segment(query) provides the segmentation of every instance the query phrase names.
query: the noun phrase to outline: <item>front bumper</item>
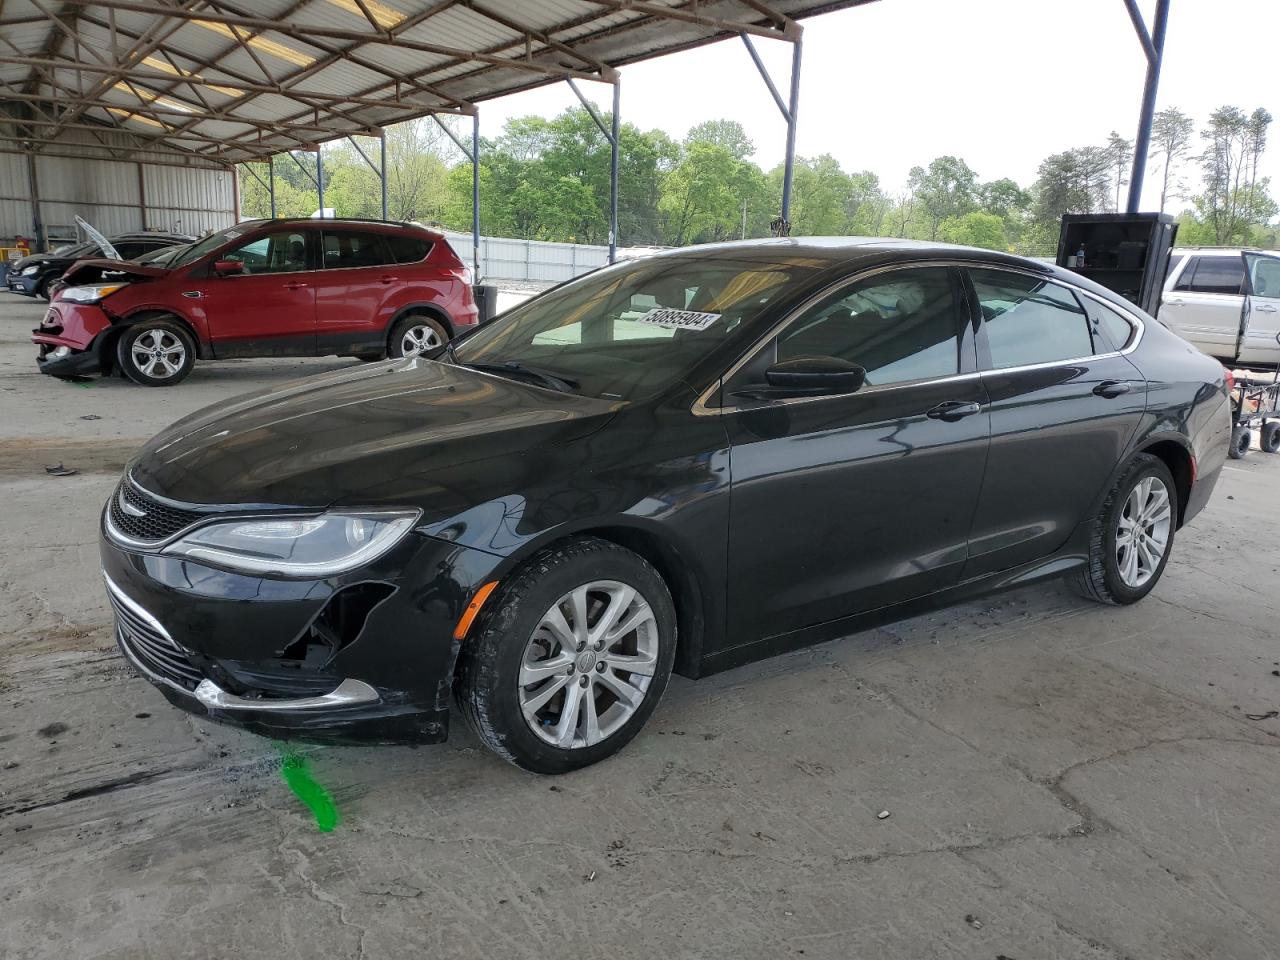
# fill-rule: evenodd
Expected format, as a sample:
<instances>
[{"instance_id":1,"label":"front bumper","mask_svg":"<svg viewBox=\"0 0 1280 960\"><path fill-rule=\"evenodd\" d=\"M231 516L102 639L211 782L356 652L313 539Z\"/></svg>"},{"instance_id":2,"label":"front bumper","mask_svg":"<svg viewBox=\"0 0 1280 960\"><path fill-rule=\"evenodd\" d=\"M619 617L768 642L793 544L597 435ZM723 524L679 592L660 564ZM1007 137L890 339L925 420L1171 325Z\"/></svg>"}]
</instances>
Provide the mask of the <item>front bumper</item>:
<instances>
[{"instance_id":1,"label":"front bumper","mask_svg":"<svg viewBox=\"0 0 1280 960\"><path fill-rule=\"evenodd\" d=\"M102 370L100 335L112 325L110 319L99 306L88 304L76 304L56 300L47 310L39 327L32 330L31 340L38 347L37 362L40 372L56 376L86 375Z\"/></svg>"},{"instance_id":2,"label":"front bumper","mask_svg":"<svg viewBox=\"0 0 1280 960\"><path fill-rule=\"evenodd\" d=\"M414 533L367 568L327 580L305 581L262 578L232 573L164 554L123 548L108 538L104 530L100 544L103 571L116 619L116 639L126 659L173 704L192 713L277 738L322 742L439 743L447 738L453 667L459 646L451 632L471 595L498 558Z\"/></svg>"},{"instance_id":3,"label":"front bumper","mask_svg":"<svg viewBox=\"0 0 1280 960\"><path fill-rule=\"evenodd\" d=\"M10 273L6 277L6 287L10 292L32 297L35 297L40 275L25 276L17 275Z\"/></svg>"}]
</instances>

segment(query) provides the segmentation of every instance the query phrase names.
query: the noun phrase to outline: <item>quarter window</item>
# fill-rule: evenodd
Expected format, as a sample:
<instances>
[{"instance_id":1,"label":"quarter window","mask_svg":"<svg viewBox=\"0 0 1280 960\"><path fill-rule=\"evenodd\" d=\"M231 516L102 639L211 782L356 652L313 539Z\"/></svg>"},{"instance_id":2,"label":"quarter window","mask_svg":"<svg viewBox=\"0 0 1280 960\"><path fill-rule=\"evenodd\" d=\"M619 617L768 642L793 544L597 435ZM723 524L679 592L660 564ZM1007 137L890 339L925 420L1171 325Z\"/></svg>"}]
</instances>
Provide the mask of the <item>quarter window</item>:
<instances>
[{"instance_id":1,"label":"quarter window","mask_svg":"<svg viewBox=\"0 0 1280 960\"><path fill-rule=\"evenodd\" d=\"M1037 277L995 270L973 269L970 273L982 314L993 368L1000 369L1091 356L1094 351L1087 318L1083 309L1070 291Z\"/></svg>"},{"instance_id":2,"label":"quarter window","mask_svg":"<svg viewBox=\"0 0 1280 960\"><path fill-rule=\"evenodd\" d=\"M244 274L262 274L292 272L307 270L306 236L303 232L283 230L267 233L222 255L217 259L238 261L244 263Z\"/></svg>"},{"instance_id":3,"label":"quarter window","mask_svg":"<svg viewBox=\"0 0 1280 960\"><path fill-rule=\"evenodd\" d=\"M420 262L426 258L432 247L431 241L425 238L406 234L389 234L384 237L389 247L394 262L403 264Z\"/></svg>"},{"instance_id":4,"label":"quarter window","mask_svg":"<svg viewBox=\"0 0 1280 960\"><path fill-rule=\"evenodd\" d=\"M1193 258L1175 286L1176 290L1213 294L1240 295L1245 277L1243 260L1240 256L1204 256Z\"/></svg>"},{"instance_id":5,"label":"quarter window","mask_svg":"<svg viewBox=\"0 0 1280 960\"><path fill-rule=\"evenodd\" d=\"M323 235L324 269L366 267L379 266L391 262L381 234L372 232L342 231L325 231Z\"/></svg>"},{"instance_id":6,"label":"quarter window","mask_svg":"<svg viewBox=\"0 0 1280 960\"><path fill-rule=\"evenodd\" d=\"M1095 349L1100 352L1105 349L1120 350L1127 346L1137 329L1113 309L1091 299L1083 298L1089 317L1094 329Z\"/></svg>"},{"instance_id":7,"label":"quarter window","mask_svg":"<svg viewBox=\"0 0 1280 960\"><path fill-rule=\"evenodd\" d=\"M866 384L874 386L952 376L959 372L957 305L950 272L944 266L893 271L858 283L803 314L780 335L777 344L777 361L806 356L838 357L861 366L867 371Z\"/></svg>"}]
</instances>

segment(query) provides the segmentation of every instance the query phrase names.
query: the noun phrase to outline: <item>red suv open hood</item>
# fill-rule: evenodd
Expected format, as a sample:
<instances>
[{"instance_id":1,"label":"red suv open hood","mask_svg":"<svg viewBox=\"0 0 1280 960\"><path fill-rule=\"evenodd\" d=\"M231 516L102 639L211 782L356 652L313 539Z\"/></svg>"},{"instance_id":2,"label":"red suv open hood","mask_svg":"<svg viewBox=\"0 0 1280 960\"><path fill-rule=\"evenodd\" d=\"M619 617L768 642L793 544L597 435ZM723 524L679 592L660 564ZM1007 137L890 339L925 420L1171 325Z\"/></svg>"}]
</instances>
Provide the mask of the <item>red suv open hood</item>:
<instances>
[{"instance_id":1,"label":"red suv open hood","mask_svg":"<svg viewBox=\"0 0 1280 960\"><path fill-rule=\"evenodd\" d=\"M64 284L71 285L96 282L106 273L119 273L137 279L150 279L168 273L168 267L137 263L129 261L101 258L76 260L62 276Z\"/></svg>"}]
</instances>

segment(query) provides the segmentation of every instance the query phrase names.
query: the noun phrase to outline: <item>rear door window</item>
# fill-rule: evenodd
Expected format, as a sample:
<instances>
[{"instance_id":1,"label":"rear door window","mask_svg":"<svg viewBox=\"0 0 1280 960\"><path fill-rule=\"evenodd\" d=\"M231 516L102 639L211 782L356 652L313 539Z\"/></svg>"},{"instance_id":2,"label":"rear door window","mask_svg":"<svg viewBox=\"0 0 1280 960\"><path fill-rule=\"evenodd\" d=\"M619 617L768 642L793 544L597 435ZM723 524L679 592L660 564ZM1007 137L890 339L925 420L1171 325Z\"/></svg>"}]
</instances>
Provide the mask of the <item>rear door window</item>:
<instances>
[{"instance_id":1,"label":"rear door window","mask_svg":"<svg viewBox=\"0 0 1280 960\"><path fill-rule=\"evenodd\" d=\"M1034 276L987 269L970 269L970 274L981 310L993 370L1089 357L1095 353L1089 322L1083 307L1068 289Z\"/></svg>"},{"instance_id":2,"label":"rear door window","mask_svg":"<svg viewBox=\"0 0 1280 960\"><path fill-rule=\"evenodd\" d=\"M1243 259L1240 255L1232 256L1203 256L1195 257L1179 279L1175 289L1192 292L1229 295L1241 295L1245 277Z\"/></svg>"},{"instance_id":3,"label":"rear door window","mask_svg":"<svg viewBox=\"0 0 1280 960\"><path fill-rule=\"evenodd\" d=\"M1096 351L1101 352L1107 349L1121 351L1129 344L1136 332L1136 327L1111 308L1089 298L1081 298L1085 306L1092 324Z\"/></svg>"},{"instance_id":4,"label":"rear door window","mask_svg":"<svg viewBox=\"0 0 1280 960\"><path fill-rule=\"evenodd\" d=\"M323 234L323 269L341 269L380 266L392 262L382 234L374 232L354 231L333 231L326 230Z\"/></svg>"}]
</instances>

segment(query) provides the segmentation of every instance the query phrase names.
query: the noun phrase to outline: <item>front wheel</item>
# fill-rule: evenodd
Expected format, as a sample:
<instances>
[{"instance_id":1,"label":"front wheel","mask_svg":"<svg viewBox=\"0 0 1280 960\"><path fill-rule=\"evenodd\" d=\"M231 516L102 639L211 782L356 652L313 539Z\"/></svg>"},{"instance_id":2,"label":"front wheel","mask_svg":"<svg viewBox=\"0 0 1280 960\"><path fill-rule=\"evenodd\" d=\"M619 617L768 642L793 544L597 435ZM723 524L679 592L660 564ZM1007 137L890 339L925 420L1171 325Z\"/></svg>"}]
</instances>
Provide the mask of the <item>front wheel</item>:
<instances>
[{"instance_id":1,"label":"front wheel","mask_svg":"<svg viewBox=\"0 0 1280 960\"><path fill-rule=\"evenodd\" d=\"M1137 454L1115 484L1092 523L1088 563L1077 572L1073 584L1085 598L1104 603L1129 604L1141 599L1154 588L1166 567L1173 543L1179 506L1176 485L1168 468L1159 458L1148 454Z\"/></svg>"},{"instance_id":2,"label":"front wheel","mask_svg":"<svg viewBox=\"0 0 1280 960\"><path fill-rule=\"evenodd\" d=\"M656 706L669 679L675 654L676 616L670 594L660 575L641 557L614 544L590 537L552 547L520 568L491 601L496 604L475 633L463 641L455 693L464 716L486 746L518 767L544 774L564 773L595 763L615 753L636 735Z\"/></svg>"},{"instance_id":3,"label":"front wheel","mask_svg":"<svg viewBox=\"0 0 1280 960\"><path fill-rule=\"evenodd\" d=\"M158 318L151 320L143 320L127 328L120 337L117 346L117 361L130 380L142 385L155 387L170 386L182 381L190 372L194 365L196 352L194 340L186 329L175 321Z\"/></svg>"}]
</instances>

